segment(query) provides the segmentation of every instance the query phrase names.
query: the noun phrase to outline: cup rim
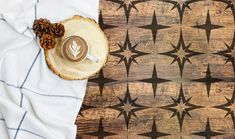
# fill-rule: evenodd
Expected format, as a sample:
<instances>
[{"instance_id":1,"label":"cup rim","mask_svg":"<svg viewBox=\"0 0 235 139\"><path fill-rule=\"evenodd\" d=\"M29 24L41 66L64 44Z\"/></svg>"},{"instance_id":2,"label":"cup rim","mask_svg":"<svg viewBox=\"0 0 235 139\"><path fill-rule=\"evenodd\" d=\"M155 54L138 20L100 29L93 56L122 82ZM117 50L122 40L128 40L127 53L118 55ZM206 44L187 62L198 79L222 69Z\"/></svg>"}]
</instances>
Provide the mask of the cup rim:
<instances>
[{"instance_id":1,"label":"cup rim","mask_svg":"<svg viewBox=\"0 0 235 139\"><path fill-rule=\"evenodd\" d=\"M62 47L60 49L61 53L60 51L62 57L70 61L79 63L84 61L87 57L88 54L89 56L89 47L85 39L84 40L81 36L73 35L71 36L70 36L66 38L65 39L62 44ZM83 59L82 59L78 61L69 59L63 54L62 55L62 51L65 51L63 49L65 44L68 40L72 38L73 37L77 37L83 41L84 41L86 48L87 46L87 51Z\"/></svg>"}]
</instances>

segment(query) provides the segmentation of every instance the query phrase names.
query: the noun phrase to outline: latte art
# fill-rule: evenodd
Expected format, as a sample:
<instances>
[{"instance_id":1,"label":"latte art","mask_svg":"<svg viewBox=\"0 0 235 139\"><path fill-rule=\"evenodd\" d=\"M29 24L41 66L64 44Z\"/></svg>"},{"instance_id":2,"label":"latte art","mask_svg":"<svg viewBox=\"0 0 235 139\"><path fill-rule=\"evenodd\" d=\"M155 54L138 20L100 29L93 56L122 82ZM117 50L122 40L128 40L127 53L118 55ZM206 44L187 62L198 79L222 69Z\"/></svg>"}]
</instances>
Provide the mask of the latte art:
<instances>
[{"instance_id":1,"label":"latte art","mask_svg":"<svg viewBox=\"0 0 235 139\"><path fill-rule=\"evenodd\" d=\"M88 52L88 47L85 41L85 40L78 36L72 36L68 38L64 41L64 42L61 49L61 53L62 57L71 61L77 62L81 61L86 58L86 56Z\"/></svg>"},{"instance_id":2,"label":"latte art","mask_svg":"<svg viewBox=\"0 0 235 139\"><path fill-rule=\"evenodd\" d=\"M80 52L80 46L74 41L73 41L69 48L69 52L75 57L73 58L76 58Z\"/></svg>"}]
</instances>

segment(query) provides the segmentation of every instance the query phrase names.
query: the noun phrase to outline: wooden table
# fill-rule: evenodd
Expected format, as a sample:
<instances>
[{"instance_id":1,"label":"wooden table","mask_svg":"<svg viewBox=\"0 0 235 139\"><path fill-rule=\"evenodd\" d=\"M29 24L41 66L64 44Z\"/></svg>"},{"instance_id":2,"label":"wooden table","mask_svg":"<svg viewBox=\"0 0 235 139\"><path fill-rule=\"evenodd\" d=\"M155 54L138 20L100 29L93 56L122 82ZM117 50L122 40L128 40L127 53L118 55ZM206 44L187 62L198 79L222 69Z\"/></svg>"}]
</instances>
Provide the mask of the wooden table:
<instances>
[{"instance_id":1,"label":"wooden table","mask_svg":"<svg viewBox=\"0 0 235 139\"><path fill-rule=\"evenodd\" d=\"M234 83L235 31L234 23L235 15L234 6L235 0L191 0L187 1L181 0L127 0L124 2L121 0L101 0L100 7L100 24L108 37L110 44L110 56L107 64L97 77L89 80L88 87L83 106L77 118L78 132L77 138L88 139L154 139L158 138L175 139L200 139L198 138L215 139L231 139L235 138L235 88Z\"/></svg>"}]
</instances>

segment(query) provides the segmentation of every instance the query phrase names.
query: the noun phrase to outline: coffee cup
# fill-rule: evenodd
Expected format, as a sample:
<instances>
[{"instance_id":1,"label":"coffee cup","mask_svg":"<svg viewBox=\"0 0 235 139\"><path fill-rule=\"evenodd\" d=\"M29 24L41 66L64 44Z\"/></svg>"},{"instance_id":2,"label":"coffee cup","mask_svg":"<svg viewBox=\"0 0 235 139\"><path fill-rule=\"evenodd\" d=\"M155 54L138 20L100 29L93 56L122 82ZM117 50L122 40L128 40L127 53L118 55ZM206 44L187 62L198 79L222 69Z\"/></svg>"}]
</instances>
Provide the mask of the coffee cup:
<instances>
[{"instance_id":1,"label":"coffee cup","mask_svg":"<svg viewBox=\"0 0 235 139\"><path fill-rule=\"evenodd\" d=\"M62 44L61 50L61 56L64 58L73 62L81 62L87 59L91 60L91 61L96 63L100 60L98 58L90 54L89 53L89 47L84 39L78 36L69 36L71 37L66 38Z\"/></svg>"}]
</instances>

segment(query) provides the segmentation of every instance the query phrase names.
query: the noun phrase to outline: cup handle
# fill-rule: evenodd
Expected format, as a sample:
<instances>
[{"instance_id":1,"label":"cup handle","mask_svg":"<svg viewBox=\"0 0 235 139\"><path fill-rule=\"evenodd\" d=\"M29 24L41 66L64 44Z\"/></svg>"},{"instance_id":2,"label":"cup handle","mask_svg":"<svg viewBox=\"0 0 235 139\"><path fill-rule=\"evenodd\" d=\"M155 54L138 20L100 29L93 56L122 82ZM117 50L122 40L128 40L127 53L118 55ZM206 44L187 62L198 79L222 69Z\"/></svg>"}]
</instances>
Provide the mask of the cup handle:
<instances>
[{"instance_id":1,"label":"cup handle","mask_svg":"<svg viewBox=\"0 0 235 139\"><path fill-rule=\"evenodd\" d=\"M89 54L85 57L88 59L92 61L93 62L98 63L99 59L96 57L92 55Z\"/></svg>"}]
</instances>

